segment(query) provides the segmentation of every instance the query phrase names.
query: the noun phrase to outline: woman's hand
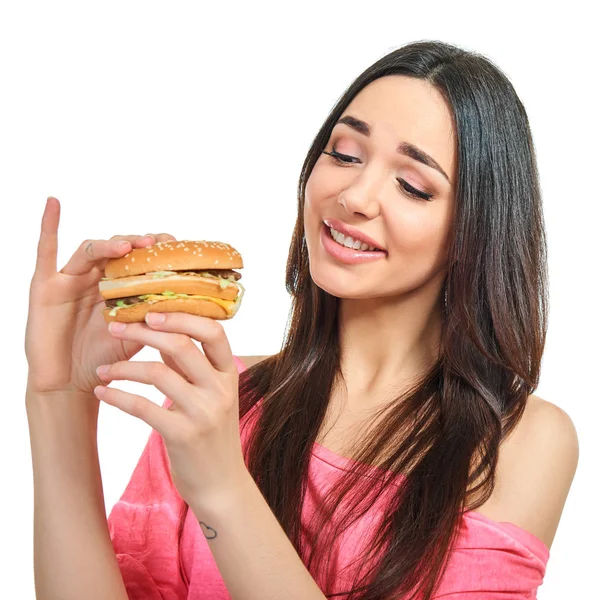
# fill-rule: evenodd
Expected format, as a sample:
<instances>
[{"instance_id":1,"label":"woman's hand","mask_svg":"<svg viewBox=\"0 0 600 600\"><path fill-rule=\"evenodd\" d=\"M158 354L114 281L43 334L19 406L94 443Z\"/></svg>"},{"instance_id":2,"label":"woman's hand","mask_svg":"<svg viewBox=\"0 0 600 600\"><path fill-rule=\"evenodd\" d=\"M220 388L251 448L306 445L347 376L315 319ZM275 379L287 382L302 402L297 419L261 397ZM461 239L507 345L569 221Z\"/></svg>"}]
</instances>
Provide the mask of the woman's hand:
<instances>
[{"instance_id":1,"label":"woman's hand","mask_svg":"<svg viewBox=\"0 0 600 600\"><path fill-rule=\"evenodd\" d=\"M62 269L57 272L57 236L61 205L57 199L49 197L42 219L35 272L31 281L29 300L29 311L25 339L25 349L29 367L27 387L28 394L51 394L56 392L93 393L94 387L101 383L96 373L97 365L129 360L144 347L137 341L124 341L114 338L107 330L103 314L104 300L99 292L99 283L104 274L104 267L109 259L123 256L134 248L141 248L161 241L176 240L171 234L160 234L152 236L117 235L108 240L85 240Z\"/></svg>"},{"instance_id":2,"label":"woman's hand","mask_svg":"<svg viewBox=\"0 0 600 600\"><path fill-rule=\"evenodd\" d=\"M190 505L200 506L204 501L215 503L248 476L243 456L239 430L239 418L238 373L223 326L217 321L204 317L183 313L151 313L146 314L146 323L110 323L107 328L111 336L125 344L145 345L158 349L164 357L169 356L177 371L161 362L118 361L100 368L101 377L105 384L115 380L128 380L155 386L173 402L169 408L163 408L144 397L110 387L100 386L95 392L101 400L147 423L162 436L169 456L172 479L182 498ZM192 340L201 342L203 353Z\"/></svg>"}]
</instances>

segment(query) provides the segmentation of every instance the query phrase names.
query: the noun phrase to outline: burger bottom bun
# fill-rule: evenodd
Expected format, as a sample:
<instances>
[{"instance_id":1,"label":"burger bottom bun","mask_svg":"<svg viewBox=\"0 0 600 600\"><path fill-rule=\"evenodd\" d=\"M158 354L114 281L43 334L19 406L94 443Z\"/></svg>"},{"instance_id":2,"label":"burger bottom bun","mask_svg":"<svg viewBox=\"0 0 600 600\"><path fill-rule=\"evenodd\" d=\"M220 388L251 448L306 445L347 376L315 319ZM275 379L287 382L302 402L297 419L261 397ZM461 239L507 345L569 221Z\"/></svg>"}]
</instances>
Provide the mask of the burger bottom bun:
<instances>
[{"instance_id":1,"label":"burger bottom bun","mask_svg":"<svg viewBox=\"0 0 600 600\"><path fill-rule=\"evenodd\" d=\"M172 299L163 300L152 303L144 302L138 303L131 306L120 308L114 317L109 315L112 308L105 308L103 312L104 319L108 323L115 321L128 323L135 322L145 322L145 315L149 312L158 312L162 313L175 312L179 312L197 315L219 320L225 320L230 318L224 308L213 302L207 300L195 299L176 298Z\"/></svg>"}]
</instances>

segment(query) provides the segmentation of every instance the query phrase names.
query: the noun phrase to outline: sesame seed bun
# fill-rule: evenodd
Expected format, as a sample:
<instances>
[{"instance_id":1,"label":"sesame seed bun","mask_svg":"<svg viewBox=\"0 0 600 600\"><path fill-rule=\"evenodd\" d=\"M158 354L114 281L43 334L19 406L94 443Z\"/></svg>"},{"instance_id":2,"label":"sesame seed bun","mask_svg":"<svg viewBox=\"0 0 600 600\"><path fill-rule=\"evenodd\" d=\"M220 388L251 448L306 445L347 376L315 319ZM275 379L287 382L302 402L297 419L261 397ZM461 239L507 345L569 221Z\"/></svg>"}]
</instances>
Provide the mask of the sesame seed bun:
<instances>
[{"instance_id":1,"label":"sesame seed bun","mask_svg":"<svg viewBox=\"0 0 600 600\"><path fill-rule=\"evenodd\" d=\"M147 294L161 294L167 291L179 294L202 295L228 300L235 300L239 291L238 287L232 283L226 287L222 288L217 277L209 278L196 275L177 275L154 279L150 276L141 275L121 278L100 282L100 292L104 299L107 300Z\"/></svg>"},{"instance_id":2,"label":"sesame seed bun","mask_svg":"<svg viewBox=\"0 0 600 600\"><path fill-rule=\"evenodd\" d=\"M106 322L116 321L128 323L135 322L145 322L145 315L149 312L182 312L206 317L218 320L225 320L231 318L225 309L211 301L194 299L166 299L155 304L151 304L144 302L119 310L116 316L109 316L110 309L104 309L104 317Z\"/></svg>"},{"instance_id":3,"label":"sesame seed bun","mask_svg":"<svg viewBox=\"0 0 600 600\"><path fill-rule=\"evenodd\" d=\"M239 308L244 291L239 281L242 275L233 269L243 268L242 256L231 245L221 242L184 240L157 243L148 247L134 249L123 257L109 260L105 267L105 277L99 282L99 290L106 304L103 314L105 321L143 322L148 312L183 312L220 320L233 318Z\"/></svg>"},{"instance_id":4,"label":"sesame seed bun","mask_svg":"<svg viewBox=\"0 0 600 600\"><path fill-rule=\"evenodd\" d=\"M137 248L120 258L108 260L105 269L106 278L115 278L144 274L150 271L171 271L213 269L230 269L243 268L242 256L231 246L225 243L212 241L185 241L174 241L160 242L144 248Z\"/></svg>"}]
</instances>

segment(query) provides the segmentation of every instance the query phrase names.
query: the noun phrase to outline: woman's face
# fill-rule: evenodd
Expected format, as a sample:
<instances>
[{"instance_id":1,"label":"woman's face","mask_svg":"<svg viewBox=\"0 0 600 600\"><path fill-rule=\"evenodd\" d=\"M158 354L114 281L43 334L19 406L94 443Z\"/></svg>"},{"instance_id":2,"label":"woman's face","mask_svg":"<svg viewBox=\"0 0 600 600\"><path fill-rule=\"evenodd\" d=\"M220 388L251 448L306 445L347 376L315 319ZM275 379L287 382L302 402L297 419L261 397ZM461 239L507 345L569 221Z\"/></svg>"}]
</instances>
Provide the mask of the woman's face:
<instances>
[{"instance_id":1,"label":"woman's face","mask_svg":"<svg viewBox=\"0 0 600 600\"><path fill-rule=\"evenodd\" d=\"M359 132L352 124L336 123L324 151L342 154L347 163L339 162L329 155L321 154L306 185L304 214L305 232L312 278L317 285L332 295L342 298L373 298L403 294L419 288L445 269L447 262L447 241L454 209L455 161L455 139L452 115L441 95L429 83L403 76L386 76L371 83L358 94L344 112L342 118L350 116L365 123ZM330 254L323 244L322 234L329 231L323 221L334 219L354 228L376 242L375 246L386 251L379 259L349 264ZM438 170L396 150L398 145L410 143L433 159L450 180ZM416 193L431 195L430 201L414 195Z\"/></svg>"}]
</instances>

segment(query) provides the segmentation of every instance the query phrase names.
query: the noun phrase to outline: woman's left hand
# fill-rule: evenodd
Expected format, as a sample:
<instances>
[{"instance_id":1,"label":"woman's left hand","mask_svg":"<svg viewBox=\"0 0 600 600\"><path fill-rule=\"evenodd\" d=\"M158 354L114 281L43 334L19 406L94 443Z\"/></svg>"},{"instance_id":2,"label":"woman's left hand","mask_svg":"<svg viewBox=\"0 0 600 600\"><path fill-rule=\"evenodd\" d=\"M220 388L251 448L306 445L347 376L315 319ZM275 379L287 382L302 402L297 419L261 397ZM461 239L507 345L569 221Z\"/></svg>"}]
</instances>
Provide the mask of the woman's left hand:
<instances>
[{"instance_id":1,"label":"woman's left hand","mask_svg":"<svg viewBox=\"0 0 600 600\"><path fill-rule=\"evenodd\" d=\"M144 421L162 436L169 457L172 480L181 497L188 505L217 502L249 475L243 457L239 429L239 403L238 388L239 376L223 326L217 320L184 313L148 313L145 323L128 323L122 332L114 331L115 322L109 323L109 330L116 338L137 342L157 349L178 367L180 373L161 362L123 361L99 367L98 374L103 381L128 380L153 385L172 400L173 404L166 410L144 397L109 387L99 386L94 391L102 401ZM164 322L153 324L151 318L165 316ZM204 353L193 343L192 338L201 343ZM104 374L99 371L102 367L108 368Z\"/></svg>"}]
</instances>

